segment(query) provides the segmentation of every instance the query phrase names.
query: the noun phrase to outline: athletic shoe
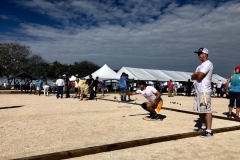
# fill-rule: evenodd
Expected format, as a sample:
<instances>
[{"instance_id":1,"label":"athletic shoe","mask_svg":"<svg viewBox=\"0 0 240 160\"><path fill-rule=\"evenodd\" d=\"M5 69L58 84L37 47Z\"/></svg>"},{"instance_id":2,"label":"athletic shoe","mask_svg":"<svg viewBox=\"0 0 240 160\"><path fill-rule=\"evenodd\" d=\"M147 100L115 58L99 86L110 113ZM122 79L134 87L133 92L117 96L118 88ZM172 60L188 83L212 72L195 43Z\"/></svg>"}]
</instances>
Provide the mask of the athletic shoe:
<instances>
[{"instance_id":1,"label":"athletic shoe","mask_svg":"<svg viewBox=\"0 0 240 160\"><path fill-rule=\"evenodd\" d=\"M212 133L205 131L207 132L205 132L201 135L199 136L202 138L214 137L213 136L213 132L210 132Z\"/></svg>"},{"instance_id":2,"label":"athletic shoe","mask_svg":"<svg viewBox=\"0 0 240 160\"><path fill-rule=\"evenodd\" d=\"M156 116L151 116L151 119L154 120L160 119L158 115Z\"/></svg>"},{"instance_id":3,"label":"athletic shoe","mask_svg":"<svg viewBox=\"0 0 240 160\"><path fill-rule=\"evenodd\" d=\"M194 131L199 131L197 132L206 131L206 128L197 128L199 129L194 129Z\"/></svg>"}]
</instances>

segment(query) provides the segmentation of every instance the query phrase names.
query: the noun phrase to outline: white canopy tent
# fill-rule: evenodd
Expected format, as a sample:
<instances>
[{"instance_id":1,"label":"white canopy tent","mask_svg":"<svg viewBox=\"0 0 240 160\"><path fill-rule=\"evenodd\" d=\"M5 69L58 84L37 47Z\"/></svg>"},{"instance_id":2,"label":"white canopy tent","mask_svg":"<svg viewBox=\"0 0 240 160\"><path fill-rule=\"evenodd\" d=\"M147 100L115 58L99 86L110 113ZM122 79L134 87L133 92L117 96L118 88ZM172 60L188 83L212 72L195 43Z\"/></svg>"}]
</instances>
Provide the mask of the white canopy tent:
<instances>
[{"instance_id":1,"label":"white canopy tent","mask_svg":"<svg viewBox=\"0 0 240 160\"><path fill-rule=\"evenodd\" d=\"M159 70L156 70L146 69L144 70L158 79L158 81L167 81L171 79L173 77L171 77Z\"/></svg>"},{"instance_id":2,"label":"white canopy tent","mask_svg":"<svg viewBox=\"0 0 240 160\"><path fill-rule=\"evenodd\" d=\"M189 79L179 74L178 71L173 71L161 70L161 71L171 77L173 77L171 79L175 81L186 81Z\"/></svg>"},{"instance_id":3,"label":"white canopy tent","mask_svg":"<svg viewBox=\"0 0 240 160\"><path fill-rule=\"evenodd\" d=\"M76 77L72 75L69 79L69 81L75 81L76 79Z\"/></svg>"},{"instance_id":4,"label":"white canopy tent","mask_svg":"<svg viewBox=\"0 0 240 160\"><path fill-rule=\"evenodd\" d=\"M122 67L117 73L119 76L120 77L123 72L124 72L129 75L129 79L140 80L144 80L157 81L158 79L152 75L148 73L148 72L143 69L137 68L126 67Z\"/></svg>"},{"instance_id":5,"label":"white canopy tent","mask_svg":"<svg viewBox=\"0 0 240 160\"><path fill-rule=\"evenodd\" d=\"M213 74L213 78L217 79L215 80L217 81L213 83L217 83L218 80L221 80L224 85L227 81L228 80L216 74Z\"/></svg>"},{"instance_id":6,"label":"white canopy tent","mask_svg":"<svg viewBox=\"0 0 240 160\"><path fill-rule=\"evenodd\" d=\"M132 79L137 80L156 81L168 81L171 79L174 81L186 81L191 78L192 73L191 72L175 71L162 70L146 69L136 68L126 67L122 67L118 72L119 77L121 76L122 72L124 72L129 75L129 78ZM228 80L216 74L213 74L212 78L212 82L216 83L220 78L223 83L224 83Z\"/></svg>"},{"instance_id":7,"label":"white canopy tent","mask_svg":"<svg viewBox=\"0 0 240 160\"><path fill-rule=\"evenodd\" d=\"M92 75L94 79L98 76L99 78L99 80L119 80L122 73L124 72L129 75L129 79L139 80L154 81L164 81L162 82L168 81L171 79L174 81L178 81L185 82L189 79L191 79L192 72L175 71L163 70L150 69L146 69L127 67L122 67L117 73L110 68L105 64L105 65L93 73L92 74ZM224 84L228 80L216 74L213 74L212 78L212 82L215 83L220 79ZM74 76L73 76L69 79L74 79ZM87 78L88 78L88 76L84 77Z\"/></svg>"},{"instance_id":8,"label":"white canopy tent","mask_svg":"<svg viewBox=\"0 0 240 160\"><path fill-rule=\"evenodd\" d=\"M99 80L118 80L120 77L118 74L105 64L106 65L104 65L99 69L98 70L91 74L94 79L97 77L99 77ZM84 77L87 78L88 78L88 76Z\"/></svg>"}]
</instances>

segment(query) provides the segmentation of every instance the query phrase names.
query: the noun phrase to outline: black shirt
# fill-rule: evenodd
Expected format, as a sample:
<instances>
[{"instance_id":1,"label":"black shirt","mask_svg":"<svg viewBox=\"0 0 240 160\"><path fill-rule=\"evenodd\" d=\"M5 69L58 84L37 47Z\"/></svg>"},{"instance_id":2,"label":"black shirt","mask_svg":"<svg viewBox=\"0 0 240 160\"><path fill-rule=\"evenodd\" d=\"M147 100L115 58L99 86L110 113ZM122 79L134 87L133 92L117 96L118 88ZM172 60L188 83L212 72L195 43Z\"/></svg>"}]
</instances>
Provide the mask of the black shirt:
<instances>
[{"instance_id":1,"label":"black shirt","mask_svg":"<svg viewBox=\"0 0 240 160\"><path fill-rule=\"evenodd\" d=\"M98 86L99 82L97 79L95 79L93 84L94 86Z\"/></svg>"},{"instance_id":2,"label":"black shirt","mask_svg":"<svg viewBox=\"0 0 240 160\"><path fill-rule=\"evenodd\" d=\"M65 86L69 86L69 78L67 76L65 79Z\"/></svg>"},{"instance_id":3,"label":"black shirt","mask_svg":"<svg viewBox=\"0 0 240 160\"><path fill-rule=\"evenodd\" d=\"M90 86L93 80L94 82L94 79L92 78L88 79L87 82L88 86Z\"/></svg>"}]
</instances>

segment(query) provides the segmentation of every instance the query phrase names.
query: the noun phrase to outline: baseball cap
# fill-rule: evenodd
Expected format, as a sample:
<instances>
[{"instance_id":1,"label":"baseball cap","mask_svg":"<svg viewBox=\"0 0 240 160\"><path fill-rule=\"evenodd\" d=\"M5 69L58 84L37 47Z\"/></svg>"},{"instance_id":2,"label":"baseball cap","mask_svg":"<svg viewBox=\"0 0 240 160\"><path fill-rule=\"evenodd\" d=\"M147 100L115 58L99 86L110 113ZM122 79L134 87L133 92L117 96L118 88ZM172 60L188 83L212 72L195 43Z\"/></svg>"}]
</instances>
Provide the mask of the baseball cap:
<instances>
[{"instance_id":1,"label":"baseball cap","mask_svg":"<svg viewBox=\"0 0 240 160\"><path fill-rule=\"evenodd\" d=\"M193 52L197 54L204 53L208 54L208 49L206 48L200 48L198 49L200 50Z\"/></svg>"},{"instance_id":2,"label":"baseball cap","mask_svg":"<svg viewBox=\"0 0 240 160\"><path fill-rule=\"evenodd\" d=\"M235 68L235 72L238 73L240 72L240 66L236 66Z\"/></svg>"},{"instance_id":3,"label":"baseball cap","mask_svg":"<svg viewBox=\"0 0 240 160\"><path fill-rule=\"evenodd\" d=\"M64 73L63 76L66 76Z\"/></svg>"}]
</instances>

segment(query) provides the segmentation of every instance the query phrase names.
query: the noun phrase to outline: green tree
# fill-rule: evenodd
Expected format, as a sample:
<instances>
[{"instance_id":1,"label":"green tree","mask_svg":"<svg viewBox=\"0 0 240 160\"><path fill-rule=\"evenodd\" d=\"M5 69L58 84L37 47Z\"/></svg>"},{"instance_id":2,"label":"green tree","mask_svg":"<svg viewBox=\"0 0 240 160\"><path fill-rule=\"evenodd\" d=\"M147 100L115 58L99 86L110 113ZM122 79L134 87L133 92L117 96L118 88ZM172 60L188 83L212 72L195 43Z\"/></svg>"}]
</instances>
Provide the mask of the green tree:
<instances>
[{"instance_id":1,"label":"green tree","mask_svg":"<svg viewBox=\"0 0 240 160\"><path fill-rule=\"evenodd\" d=\"M88 61L84 60L86 61L79 62L75 62L72 67L72 69L73 67L72 72L73 70L72 75L78 74L80 78L81 77L84 77L94 72L100 68L100 67L92 62Z\"/></svg>"},{"instance_id":2,"label":"green tree","mask_svg":"<svg viewBox=\"0 0 240 160\"><path fill-rule=\"evenodd\" d=\"M31 52L30 47L16 43L0 43L0 63L1 69L0 76L2 77L6 77L9 84L10 84L10 76L14 75L18 73L29 65L28 62L29 59L31 55Z\"/></svg>"}]
</instances>

